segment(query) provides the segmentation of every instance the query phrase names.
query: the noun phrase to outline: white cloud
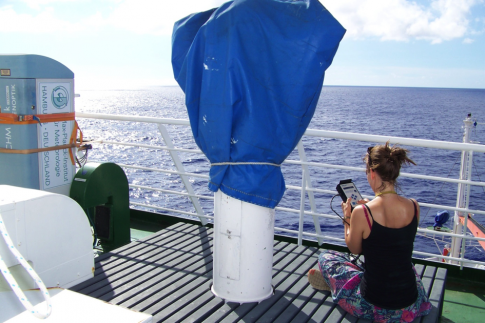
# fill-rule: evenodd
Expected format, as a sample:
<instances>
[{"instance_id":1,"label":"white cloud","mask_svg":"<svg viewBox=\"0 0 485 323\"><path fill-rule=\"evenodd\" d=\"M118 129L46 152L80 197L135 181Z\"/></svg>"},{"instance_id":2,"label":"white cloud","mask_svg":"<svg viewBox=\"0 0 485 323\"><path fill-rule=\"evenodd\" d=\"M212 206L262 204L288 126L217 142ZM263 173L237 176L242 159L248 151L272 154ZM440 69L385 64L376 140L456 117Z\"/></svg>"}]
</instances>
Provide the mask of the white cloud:
<instances>
[{"instance_id":1,"label":"white cloud","mask_svg":"<svg viewBox=\"0 0 485 323\"><path fill-rule=\"evenodd\" d=\"M471 8L482 0L432 0L430 6L426 7L413 1L401 0L342 0L338 1L330 0L320 0L325 7L338 19L347 30L347 37L356 38L376 37L382 40L407 41L411 39L423 39L436 43L462 37L467 33L469 23L468 18Z\"/></svg>"},{"instance_id":2,"label":"white cloud","mask_svg":"<svg viewBox=\"0 0 485 323\"><path fill-rule=\"evenodd\" d=\"M475 40L469 38L465 38L463 41L464 44L470 44L474 42Z\"/></svg>"},{"instance_id":3,"label":"white cloud","mask_svg":"<svg viewBox=\"0 0 485 323\"><path fill-rule=\"evenodd\" d=\"M135 0L126 0L117 7L109 16L104 18L104 23L123 29L142 34L154 34L159 35L172 33L173 25L176 21L192 13L196 12L205 11L219 6L228 0L183 0L175 1Z\"/></svg>"},{"instance_id":4,"label":"white cloud","mask_svg":"<svg viewBox=\"0 0 485 323\"><path fill-rule=\"evenodd\" d=\"M228 0L180 0L176 1L158 0L104 0L105 4L110 3L112 8L110 12L102 14L97 11L96 4L102 1L74 0L21 0L32 9L36 10L35 14L20 12L16 5L0 6L0 19L2 23L1 32L24 32L33 33L52 32L61 30L66 32L86 30L92 27L113 26L120 29L142 34L168 35L172 33L173 25L176 21L192 13L208 10L219 6ZM73 2L73 15L76 19L77 23L70 22L69 17L57 17L54 4ZM74 5L91 6L93 9L90 14L81 17L75 12ZM90 10L82 10L85 12Z\"/></svg>"},{"instance_id":5,"label":"white cloud","mask_svg":"<svg viewBox=\"0 0 485 323\"><path fill-rule=\"evenodd\" d=\"M77 2L81 0L21 0L21 2L23 2L28 6L31 8L40 10L43 6L55 3L68 2Z\"/></svg>"},{"instance_id":6,"label":"white cloud","mask_svg":"<svg viewBox=\"0 0 485 323\"><path fill-rule=\"evenodd\" d=\"M219 6L228 0L96 0L20 0L37 11L24 14L11 0L12 5L0 7L0 20L2 24L1 32L24 32L35 33L59 31L78 31L107 26L140 34L171 35L174 22L192 13L203 11ZM423 39L435 43L463 37L474 32L470 30L468 18L472 7L484 0L425 0L430 5L425 6L414 1L404 0L320 0L343 25L347 30L346 37L357 39L373 37L383 40L406 41L413 39ZM72 17L56 15L55 3L72 3ZM82 16L76 11L78 5L83 5ZM103 10L97 9L103 6Z\"/></svg>"},{"instance_id":7,"label":"white cloud","mask_svg":"<svg viewBox=\"0 0 485 323\"><path fill-rule=\"evenodd\" d=\"M48 8L35 15L24 13L17 13L12 6L1 7L0 10L1 32L14 32L37 33L65 31L69 32L81 30L83 28L80 24L72 23L71 22L59 19L55 16L53 8Z\"/></svg>"},{"instance_id":8,"label":"white cloud","mask_svg":"<svg viewBox=\"0 0 485 323\"><path fill-rule=\"evenodd\" d=\"M14 32L37 33L62 31L67 32L87 30L92 27L113 26L119 29L126 30L141 34L169 35L172 33L173 25L176 21L192 13L211 9L219 6L228 0L181 0L177 1L139 0L104 0L104 3L111 3L113 8L111 12L103 15L95 10L97 1L77 0L21 0L32 9L37 11L33 13L20 12L15 5L0 6L0 32ZM78 17L74 9L71 17L57 17L54 4L72 2L73 6L79 4L94 7L90 16ZM72 23L72 17L78 22Z\"/></svg>"}]
</instances>

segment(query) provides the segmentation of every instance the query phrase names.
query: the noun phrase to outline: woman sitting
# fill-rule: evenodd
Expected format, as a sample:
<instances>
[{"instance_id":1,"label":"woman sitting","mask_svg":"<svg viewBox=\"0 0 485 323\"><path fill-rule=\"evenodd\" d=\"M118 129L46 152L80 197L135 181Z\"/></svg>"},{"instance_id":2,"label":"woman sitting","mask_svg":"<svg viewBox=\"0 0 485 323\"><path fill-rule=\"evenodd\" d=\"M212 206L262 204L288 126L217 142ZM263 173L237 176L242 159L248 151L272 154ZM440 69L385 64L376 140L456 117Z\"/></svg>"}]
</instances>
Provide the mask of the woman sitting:
<instances>
[{"instance_id":1,"label":"woman sitting","mask_svg":"<svg viewBox=\"0 0 485 323\"><path fill-rule=\"evenodd\" d=\"M413 199L407 199L397 194L395 190L397 186L396 180L403 164L415 163L407 157L407 150L395 146L390 147L388 143L369 148L365 157L367 179L376 197L373 201L364 200L351 212L350 198L341 206L344 214L345 241L352 254L364 254L365 265L363 269L351 262L346 254L333 251L327 251L321 254L318 261L320 271L313 269L308 274L310 283L316 288L330 290L334 301L354 316L378 322L412 322L416 317L427 315L430 311L431 307L421 280L412 263L412 252L419 219L419 204Z\"/></svg>"}]
</instances>

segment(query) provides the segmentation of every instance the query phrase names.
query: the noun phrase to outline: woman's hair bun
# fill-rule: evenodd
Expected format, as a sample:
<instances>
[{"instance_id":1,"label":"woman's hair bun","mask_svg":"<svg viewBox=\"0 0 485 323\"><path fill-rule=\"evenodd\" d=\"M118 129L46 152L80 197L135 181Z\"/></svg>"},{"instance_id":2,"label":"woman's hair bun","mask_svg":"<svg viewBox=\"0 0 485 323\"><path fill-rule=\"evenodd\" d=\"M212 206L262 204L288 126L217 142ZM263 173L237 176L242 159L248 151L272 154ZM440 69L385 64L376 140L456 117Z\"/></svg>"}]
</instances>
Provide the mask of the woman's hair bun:
<instances>
[{"instance_id":1,"label":"woman's hair bun","mask_svg":"<svg viewBox=\"0 0 485 323\"><path fill-rule=\"evenodd\" d=\"M368 169L371 169L377 173L384 182L388 182L394 185L398 185L396 181L399 175L402 164L417 164L408 157L408 152L407 150L396 145L390 146L390 142L388 141L383 145L377 145L368 149L368 153L365 155L364 160Z\"/></svg>"},{"instance_id":2,"label":"woman's hair bun","mask_svg":"<svg viewBox=\"0 0 485 323\"><path fill-rule=\"evenodd\" d=\"M396 164L400 167L404 164L416 164L406 155L408 155L408 151L396 145L389 147L389 142L390 141L386 142L386 146L389 150L389 156L388 161L394 163L398 163Z\"/></svg>"}]
</instances>

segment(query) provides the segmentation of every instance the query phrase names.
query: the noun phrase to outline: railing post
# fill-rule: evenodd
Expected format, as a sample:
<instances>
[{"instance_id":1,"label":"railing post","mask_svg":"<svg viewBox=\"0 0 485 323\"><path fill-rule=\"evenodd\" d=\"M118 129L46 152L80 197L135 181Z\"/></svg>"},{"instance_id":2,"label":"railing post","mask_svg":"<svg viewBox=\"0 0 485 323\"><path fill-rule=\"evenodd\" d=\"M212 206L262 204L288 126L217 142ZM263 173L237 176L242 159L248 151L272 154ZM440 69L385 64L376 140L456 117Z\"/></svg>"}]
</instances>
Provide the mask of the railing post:
<instances>
[{"instance_id":1,"label":"railing post","mask_svg":"<svg viewBox=\"0 0 485 323\"><path fill-rule=\"evenodd\" d=\"M169 152L175 166L179 172L185 172L183 165L178 156L177 152L173 150L174 146L170 136L164 125L158 123L158 128L162 136L167 147L170 149ZM196 195L189 180L186 175L180 175L185 188L190 195ZM189 196L190 199L198 215L204 215L204 213L197 197ZM207 225L207 219L199 216L202 225Z\"/></svg>"},{"instance_id":2,"label":"railing post","mask_svg":"<svg viewBox=\"0 0 485 323\"><path fill-rule=\"evenodd\" d=\"M468 226L468 214L467 212L464 216L463 231L462 230L463 236L461 248L461 260L465 259L466 234ZM471 175L473 156L473 151L469 151L468 162L468 166L467 179L471 181ZM468 210L469 207L470 195L470 185L468 184L466 185L465 200L465 206ZM460 269L463 269L463 260L460 265Z\"/></svg>"},{"instance_id":3,"label":"railing post","mask_svg":"<svg viewBox=\"0 0 485 323\"><path fill-rule=\"evenodd\" d=\"M298 242L298 246L301 246L302 244L303 229L304 221L305 202L306 186L306 175L305 177L306 171L307 170L303 169L302 174L302 187L300 201L300 212L299 221Z\"/></svg>"},{"instance_id":4,"label":"railing post","mask_svg":"<svg viewBox=\"0 0 485 323\"><path fill-rule=\"evenodd\" d=\"M470 181L471 179L472 152L464 150L463 149L461 157L460 174L459 179L465 179ZM468 204L470 191L470 184L459 183L458 187L456 208L468 208ZM465 237L467 228L463 226L460 220L460 215L467 216L467 214L463 214L455 211L454 216L454 221L453 232L459 234ZM451 256L456 258L460 258L460 249L464 249L462 245L465 239L452 237ZM465 125L465 129L463 141L465 143L470 143L470 130L473 124L470 113L464 121ZM461 267L463 266L463 262L461 262Z\"/></svg>"},{"instance_id":5,"label":"railing post","mask_svg":"<svg viewBox=\"0 0 485 323\"><path fill-rule=\"evenodd\" d=\"M311 181L309 175L309 170L307 165L302 165L302 177L306 179L302 183L306 183L305 188L312 188ZM300 159L303 162L307 162L307 159L301 139L297 146ZM313 191L307 191L308 195L312 213L316 213L316 206ZM321 233L321 229L318 216L313 215L313 219L314 223L316 232L318 235L322 235ZM318 243L320 246L323 242L322 238L318 237ZM303 184L302 185L302 193L303 191Z\"/></svg>"}]
</instances>

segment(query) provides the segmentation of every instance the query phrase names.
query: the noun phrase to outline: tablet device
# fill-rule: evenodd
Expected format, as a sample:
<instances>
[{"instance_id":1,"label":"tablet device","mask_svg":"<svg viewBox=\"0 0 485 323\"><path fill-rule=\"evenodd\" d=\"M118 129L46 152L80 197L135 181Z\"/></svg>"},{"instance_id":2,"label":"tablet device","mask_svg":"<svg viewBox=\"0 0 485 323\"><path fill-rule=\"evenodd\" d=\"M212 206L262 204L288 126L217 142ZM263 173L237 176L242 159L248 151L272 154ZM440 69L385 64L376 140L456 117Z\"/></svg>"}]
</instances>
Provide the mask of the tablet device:
<instances>
[{"instance_id":1,"label":"tablet device","mask_svg":"<svg viewBox=\"0 0 485 323\"><path fill-rule=\"evenodd\" d=\"M347 179L345 180L341 180L337 187L336 186L337 191L344 202L346 202L348 198L351 198L351 210L352 210L359 204L356 202L363 199L360 193L351 179Z\"/></svg>"}]
</instances>

